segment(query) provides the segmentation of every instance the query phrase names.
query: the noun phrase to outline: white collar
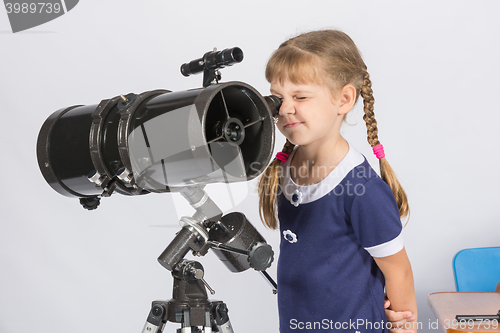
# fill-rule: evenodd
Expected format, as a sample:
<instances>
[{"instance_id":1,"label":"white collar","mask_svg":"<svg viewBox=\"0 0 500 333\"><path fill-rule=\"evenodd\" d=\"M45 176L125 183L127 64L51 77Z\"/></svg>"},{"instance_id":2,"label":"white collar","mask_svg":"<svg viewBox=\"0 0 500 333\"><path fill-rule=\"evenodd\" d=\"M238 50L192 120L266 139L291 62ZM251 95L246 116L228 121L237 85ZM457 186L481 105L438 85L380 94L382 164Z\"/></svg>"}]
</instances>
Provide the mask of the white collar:
<instances>
[{"instance_id":1,"label":"white collar","mask_svg":"<svg viewBox=\"0 0 500 333\"><path fill-rule=\"evenodd\" d=\"M296 151L296 149L292 152L287 160L283 165L285 171L282 184L282 188L285 198L291 202L295 206L302 204L309 203L319 199L331 192L345 177L356 166L364 162L365 157L349 144L349 151L336 168L329 173L323 180L316 184L304 186L296 184L291 178L289 170L291 161Z\"/></svg>"}]
</instances>

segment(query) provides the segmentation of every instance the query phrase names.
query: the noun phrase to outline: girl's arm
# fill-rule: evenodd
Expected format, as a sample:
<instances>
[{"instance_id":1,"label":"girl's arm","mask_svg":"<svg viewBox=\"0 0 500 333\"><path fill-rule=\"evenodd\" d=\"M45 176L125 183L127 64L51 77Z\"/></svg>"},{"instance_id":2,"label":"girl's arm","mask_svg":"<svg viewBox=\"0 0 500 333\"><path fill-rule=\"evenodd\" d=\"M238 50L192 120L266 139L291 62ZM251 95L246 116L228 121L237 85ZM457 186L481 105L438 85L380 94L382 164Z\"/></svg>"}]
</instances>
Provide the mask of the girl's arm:
<instances>
[{"instance_id":1,"label":"girl's arm","mask_svg":"<svg viewBox=\"0 0 500 333\"><path fill-rule=\"evenodd\" d=\"M413 331L416 332L417 326L417 306L414 288L413 275L410 263L404 248L396 254L390 256L379 258L373 258L384 275L385 280L387 297L390 301L392 310L397 311L411 311L415 318Z\"/></svg>"}]
</instances>

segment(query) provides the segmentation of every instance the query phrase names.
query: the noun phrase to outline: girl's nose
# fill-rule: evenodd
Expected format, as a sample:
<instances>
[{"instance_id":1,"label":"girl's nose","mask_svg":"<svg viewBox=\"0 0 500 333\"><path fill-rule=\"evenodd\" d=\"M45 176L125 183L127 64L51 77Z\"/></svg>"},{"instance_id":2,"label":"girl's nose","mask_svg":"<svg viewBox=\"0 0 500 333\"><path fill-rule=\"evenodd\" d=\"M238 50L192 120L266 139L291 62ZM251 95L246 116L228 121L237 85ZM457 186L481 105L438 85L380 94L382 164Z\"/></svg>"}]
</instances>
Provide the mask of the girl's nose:
<instances>
[{"instance_id":1,"label":"girl's nose","mask_svg":"<svg viewBox=\"0 0 500 333\"><path fill-rule=\"evenodd\" d=\"M279 115L283 116L287 114L291 114L295 113L293 102L283 99L282 102L281 106L279 110Z\"/></svg>"}]
</instances>

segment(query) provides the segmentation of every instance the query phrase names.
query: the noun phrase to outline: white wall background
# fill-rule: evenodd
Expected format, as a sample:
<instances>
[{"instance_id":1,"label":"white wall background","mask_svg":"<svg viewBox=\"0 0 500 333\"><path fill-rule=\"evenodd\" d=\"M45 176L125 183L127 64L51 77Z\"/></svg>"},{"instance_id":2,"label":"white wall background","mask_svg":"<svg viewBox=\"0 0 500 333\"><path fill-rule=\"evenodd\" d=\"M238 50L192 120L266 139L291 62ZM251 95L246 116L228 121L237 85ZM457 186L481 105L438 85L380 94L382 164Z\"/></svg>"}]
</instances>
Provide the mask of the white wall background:
<instances>
[{"instance_id":1,"label":"white wall background","mask_svg":"<svg viewBox=\"0 0 500 333\"><path fill-rule=\"evenodd\" d=\"M198 1L123 0L119 1L82 0L71 12L47 24L12 35L5 10L0 9L0 110L3 128L0 132L1 201L0 242L0 333L51 332L140 332L153 300L171 298L171 276L155 260L178 231L176 206L171 194L127 198L118 194L103 201L98 211L84 211L76 200L61 196L48 186L38 169L35 148L38 132L45 119L58 108L79 104L93 104L122 93L141 92L156 89L183 90L201 86L201 76L185 78L179 74L179 66L213 48L241 47L245 53L245 61L223 71L223 81L237 80L247 82L266 95L269 87L263 76L266 61L278 44L296 33L321 28L339 28L347 32L361 49L372 77L380 139L410 198L412 215L405 232L407 250L413 265L420 317L425 329L434 318L427 305L428 293L455 290L451 264L454 253L465 247L499 246L499 179L495 176L500 160L499 107L500 3L496 1L368 1ZM233 275L211 253L201 259L206 269L206 279L217 291L216 297L227 302L235 332L278 332L276 299L265 281L253 270ZM231 191L241 193L234 204L228 203L225 184L210 190L217 203L228 211L243 211L277 251L280 234L265 229L259 222L254 182L231 187ZM361 110L358 106L349 120L357 125L344 128L347 138L375 164L366 140ZM173 332L179 325L169 324L164 332ZM277 146L280 150L284 139L278 134ZM275 276L275 264L269 272Z\"/></svg>"}]
</instances>

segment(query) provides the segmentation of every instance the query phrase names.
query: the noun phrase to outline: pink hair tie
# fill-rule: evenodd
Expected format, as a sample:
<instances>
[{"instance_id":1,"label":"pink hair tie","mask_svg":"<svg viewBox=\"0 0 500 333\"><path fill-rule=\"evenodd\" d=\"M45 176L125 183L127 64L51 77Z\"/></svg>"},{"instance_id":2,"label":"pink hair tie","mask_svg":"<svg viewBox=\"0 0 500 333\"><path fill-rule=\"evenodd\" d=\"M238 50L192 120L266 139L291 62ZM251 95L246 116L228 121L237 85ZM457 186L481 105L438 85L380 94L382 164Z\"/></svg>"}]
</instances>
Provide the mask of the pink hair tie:
<instances>
[{"instance_id":1,"label":"pink hair tie","mask_svg":"<svg viewBox=\"0 0 500 333\"><path fill-rule=\"evenodd\" d=\"M276 155L276 158L282 162L280 163L286 162L289 156L288 154L282 152L278 152Z\"/></svg>"},{"instance_id":2,"label":"pink hair tie","mask_svg":"<svg viewBox=\"0 0 500 333\"><path fill-rule=\"evenodd\" d=\"M385 158L385 154L382 143L377 145L373 147L373 152L378 159L380 159Z\"/></svg>"}]
</instances>

